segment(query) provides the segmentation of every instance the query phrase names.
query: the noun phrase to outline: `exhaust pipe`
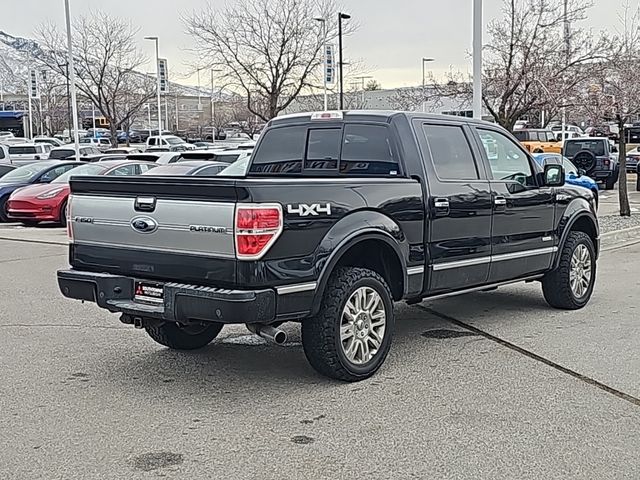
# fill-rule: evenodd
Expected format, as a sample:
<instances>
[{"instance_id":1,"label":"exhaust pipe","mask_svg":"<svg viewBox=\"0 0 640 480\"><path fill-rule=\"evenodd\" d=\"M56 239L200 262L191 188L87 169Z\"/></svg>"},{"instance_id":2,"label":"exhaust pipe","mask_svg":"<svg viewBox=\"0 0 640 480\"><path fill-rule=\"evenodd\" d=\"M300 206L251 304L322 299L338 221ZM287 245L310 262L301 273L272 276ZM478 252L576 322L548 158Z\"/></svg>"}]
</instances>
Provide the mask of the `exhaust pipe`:
<instances>
[{"instance_id":1,"label":"exhaust pipe","mask_svg":"<svg viewBox=\"0 0 640 480\"><path fill-rule=\"evenodd\" d=\"M255 324L247 324L247 328L253 333L270 342L277 345L283 345L287 340L287 336L286 332L278 328L269 325Z\"/></svg>"}]
</instances>

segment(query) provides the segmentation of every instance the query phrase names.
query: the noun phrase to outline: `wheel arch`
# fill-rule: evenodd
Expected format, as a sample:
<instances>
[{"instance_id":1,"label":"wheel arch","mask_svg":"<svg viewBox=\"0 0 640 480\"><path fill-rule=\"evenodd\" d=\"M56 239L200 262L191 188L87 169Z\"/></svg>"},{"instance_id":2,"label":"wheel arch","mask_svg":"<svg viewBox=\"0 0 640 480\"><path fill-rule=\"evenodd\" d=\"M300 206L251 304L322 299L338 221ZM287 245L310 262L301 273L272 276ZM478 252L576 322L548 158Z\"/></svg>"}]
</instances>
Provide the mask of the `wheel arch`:
<instances>
[{"instance_id":1,"label":"wheel arch","mask_svg":"<svg viewBox=\"0 0 640 480\"><path fill-rule=\"evenodd\" d=\"M407 286L407 273L406 260L408 256L408 246L405 241L400 242L386 230L374 227L367 227L354 232L342 240L328 257L321 269L313 302L311 314L316 315L319 311L322 299L330 277L335 269L344 266L368 268L380 274L390 286L394 301L404 298Z\"/></svg>"},{"instance_id":2,"label":"wheel arch","mask_svg":"<svg viewBox=\"0 0 640 480\"><path fill-rule=\"evenodd\" d=\"M588 235L591 239L593 243L597 257L599 254L599 231L597 219L595 217L591 212L585 211L579 211L567 220L566 225L562 233L555 259L553 265L554 269L558 267L560 260L560 255L569 235L572 232L579 231Z\"/></svg>"}]
</instances>

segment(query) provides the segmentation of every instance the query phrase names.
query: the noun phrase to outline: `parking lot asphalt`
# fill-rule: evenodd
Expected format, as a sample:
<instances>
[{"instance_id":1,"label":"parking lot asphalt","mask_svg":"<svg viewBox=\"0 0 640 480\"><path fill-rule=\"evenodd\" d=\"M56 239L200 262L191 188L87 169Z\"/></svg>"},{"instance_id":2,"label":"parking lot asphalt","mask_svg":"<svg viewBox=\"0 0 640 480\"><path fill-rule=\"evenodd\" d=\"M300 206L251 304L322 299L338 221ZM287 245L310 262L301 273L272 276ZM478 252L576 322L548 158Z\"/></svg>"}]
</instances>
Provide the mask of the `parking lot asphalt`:
<instances>
[{"instance_id":1,"label":"parking lot asphalt","mask_svg":"<svg viewBox=\"0 0 640 480\"><path fill-rule=\"evenodd\" d=\"M559 312L546 307L538 284L518 285L491 292L410 306L398 305L396 335L388 361L374 378L357 384L336 383L319 376L307 364L299 342L299 327L287 324L290 340L285 347L270 346L241 327L225 327L220 338L200 353L172 352L152 342L144 332L120 324L117 318L90 305L64 299L57 291L55 269L66 266L66 247L0 239L0 355L2 367L0 405L0 479L257 479L422 478L525 479L558 478L601 479L640 478L640 354L637 348L640 328L636 290L640 287L640 245L614 249L602 254L594 300L581 312Z\"/></svg>"}]
</instances>

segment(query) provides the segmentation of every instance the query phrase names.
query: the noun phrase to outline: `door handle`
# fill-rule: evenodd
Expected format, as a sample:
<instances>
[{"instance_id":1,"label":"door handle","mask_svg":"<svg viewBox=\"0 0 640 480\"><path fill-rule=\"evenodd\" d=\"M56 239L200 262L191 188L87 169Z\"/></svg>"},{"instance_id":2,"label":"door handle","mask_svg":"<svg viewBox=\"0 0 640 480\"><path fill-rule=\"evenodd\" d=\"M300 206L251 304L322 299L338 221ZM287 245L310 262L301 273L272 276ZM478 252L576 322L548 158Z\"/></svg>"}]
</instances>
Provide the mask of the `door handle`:
<instances>
[{"instance_id":1,"label":"door handle","mask_svg":"<svg viewBox=\"0 0 640 480\"><path fill-rule=\"evenodd\" d=\"M498 196L494 198L494 205L496 208L497 209L505 208L507 206L507 202L506 198L501 196Z\"/></svg>"},{"instance_id":2,"label":"door handle","mask_svg":"<svg viewBox=\"0 0 640 480\"><path fill-rule=\"evenodd\" d=\"M448 199L444 198L435 198L434 201L435 216L447 216L450 211L450 205Z\"/></svg>"}]
</instances>

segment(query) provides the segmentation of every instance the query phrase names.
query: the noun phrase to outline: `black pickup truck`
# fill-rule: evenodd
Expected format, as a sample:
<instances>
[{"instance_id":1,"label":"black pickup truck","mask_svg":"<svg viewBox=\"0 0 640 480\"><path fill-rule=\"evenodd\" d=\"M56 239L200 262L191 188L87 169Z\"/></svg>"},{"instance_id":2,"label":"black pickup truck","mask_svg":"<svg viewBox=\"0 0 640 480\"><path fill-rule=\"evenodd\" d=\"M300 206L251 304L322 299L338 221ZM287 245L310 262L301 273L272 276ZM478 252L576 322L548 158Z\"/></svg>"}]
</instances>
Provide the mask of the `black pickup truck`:
<instances>
[{"instance_id":1,"label":"black pickup truck","mask_svg":"<svg viewBox=\"0 0 640 480\"><path fill-rule=\"evenodd\" d=\"M540 281L547 303L559 309L580 309L588 303L594 287L600 238L593 195L588 189L566 186L561 165L549 165L543 171L511 135L495 125L465 119L411 113L354 111L301 114L270 120L249 162L232 165L215 178L177 177L72 178L69 209L70 269L57 272L60 289L66 297L95 302L101 307L121 314L121 321L145 329L156 342L174 349L203 348L219 334L224 324L246 324L251 331L278 344L286 341L283 322L301 322L303 349L312 366L326 376L353 382L369 377L380 367L389 351L394 331L394 301L414 302L499 287L519 281Z\"/></svg>"}]
</instances>

